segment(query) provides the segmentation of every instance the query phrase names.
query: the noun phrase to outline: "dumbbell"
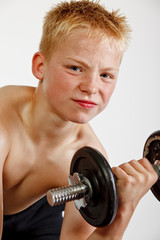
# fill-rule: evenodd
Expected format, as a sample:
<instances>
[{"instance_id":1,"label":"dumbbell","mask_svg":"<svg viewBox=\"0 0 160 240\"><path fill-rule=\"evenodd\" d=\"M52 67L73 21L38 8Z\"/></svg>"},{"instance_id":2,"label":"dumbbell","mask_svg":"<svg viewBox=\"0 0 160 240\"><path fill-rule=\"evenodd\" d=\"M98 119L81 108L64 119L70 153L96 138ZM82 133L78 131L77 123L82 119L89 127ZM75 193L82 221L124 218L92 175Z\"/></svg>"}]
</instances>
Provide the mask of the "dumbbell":
<instances>
[{"instance_id":1,"label":"dumbbell","mask_svg":"<svg viewBox=\"0 0 160 240\"><path fill-rule=\"evenodd\" d=\"M83 147L76 152L73 157L71 162L70 171L69 182L69 186L52 189L47 193L47 197L48 203L52 206L60 205L69 201L73 201L83 217L88 223L96 227L102 227L110 224L114 219L116 215L118 206L118 200L116 184L116 179L112 171L110 166L103 155L97 150L93 148L89 147ZM155 185L151 189L156 198L160 201L160 131L156 131L150 135L145 144L143 152L143 157L146 157L152 164L159 177L159 178Z\"/></svg>"}]
</instances>

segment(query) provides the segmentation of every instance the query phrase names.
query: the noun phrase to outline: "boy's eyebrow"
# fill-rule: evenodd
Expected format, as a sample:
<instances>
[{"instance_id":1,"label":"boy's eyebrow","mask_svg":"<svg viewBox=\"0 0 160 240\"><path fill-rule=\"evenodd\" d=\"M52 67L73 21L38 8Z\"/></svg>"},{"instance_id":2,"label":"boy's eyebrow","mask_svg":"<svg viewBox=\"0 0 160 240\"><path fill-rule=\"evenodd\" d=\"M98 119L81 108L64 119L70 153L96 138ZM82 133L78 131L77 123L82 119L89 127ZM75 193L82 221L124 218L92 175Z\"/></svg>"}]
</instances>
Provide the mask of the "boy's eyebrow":
<instances>
[{"instance_id":1,"label":"boy's eyebrow","mask_svg":"<svg viewBox=\"0 0 160 240\"><path fill-rule=\"evenodd\" d=\"M90 64L88 64L81 60L69 57L66 59L74 61L86 67L87 68L91 67L88 65Z\"/></svg>"},{"instance_id":2,"label":"boy's eyebrow","mask_svg":"<svg viewBox=\"0 0 160 240\"><path fill-rule=\"evenodd\" d=\"M81 60L70 57L67 57L67 59L74 61L86 67L86 68L90 68L90 65ZM119 71L119 68L111 67L106 67L104 68L100 71L108 71L113 70L111 71L115 70L113 71Z\"/></svg>"},{"instance_id":3,"label":"boy's eyebrow","mask_svg":"<svg viewBox=\"0 0 160 240\"><path fill-rule=\"evenodd\" d=\"M114 71L118 72L119 70L119 68L113 67L106 67L108 68L104 68L100 71Z\"/></svg>"}]
</instances>

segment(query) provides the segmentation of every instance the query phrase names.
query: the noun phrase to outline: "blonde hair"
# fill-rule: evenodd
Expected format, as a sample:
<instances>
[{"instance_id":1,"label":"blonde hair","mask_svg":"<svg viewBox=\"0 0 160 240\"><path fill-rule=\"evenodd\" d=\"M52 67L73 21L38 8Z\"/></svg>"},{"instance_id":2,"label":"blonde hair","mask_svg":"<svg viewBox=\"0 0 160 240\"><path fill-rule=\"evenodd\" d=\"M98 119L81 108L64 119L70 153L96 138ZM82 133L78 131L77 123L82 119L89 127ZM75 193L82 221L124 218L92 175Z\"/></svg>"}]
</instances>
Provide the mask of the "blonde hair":
<instances>
[{"instance_id":1,"label":"blonde hair","mask_svg":"<svg viewBox=\"0 0 160 240\"><path fill-rule=\"evenodd\" d=\"M126 49L130 35L131 30L126 20L126 17L119 14L119 10L115 11L109 12L102 6L99 3L99 1L89 0L72 0L69 2L62 2L48 12L45 18L42 37L39 48L40 52L49 60L52 53L54 49L58 44L62 40L70 35L75 29L82 28L86 29L86 33L88 36L102 38L104 37L108 39L110 43L114 43L122 52Z\"/></svg>"}]
</instances>

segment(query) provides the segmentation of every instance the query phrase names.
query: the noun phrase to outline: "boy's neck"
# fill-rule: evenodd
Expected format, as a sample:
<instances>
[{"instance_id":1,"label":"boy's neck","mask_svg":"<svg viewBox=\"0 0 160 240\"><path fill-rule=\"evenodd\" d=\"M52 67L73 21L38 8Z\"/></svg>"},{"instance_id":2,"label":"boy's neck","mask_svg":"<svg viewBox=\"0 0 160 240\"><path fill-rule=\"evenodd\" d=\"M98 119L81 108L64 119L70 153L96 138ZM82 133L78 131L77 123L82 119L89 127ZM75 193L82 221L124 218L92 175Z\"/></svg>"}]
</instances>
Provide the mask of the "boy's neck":
<instances>
[{"instance_id":1,"label":"boy's neck","mask_svg":"<svg viewBox=\"0 0 160 240\"><path fill-rule=\"evenodd\" d=\"M33 94L32 100L30 102L24 109L22 115L23 122L26 129L31 136L35 141L50 141L51 143L55 142L57 143L67 141L71 141L76 137L79 132L81 125L73 122L66 121L62 119L52 111L49 108L46 102L43 98L43 94L39 94L39 89L37 88Z\"/></svg>"}]
</instances>

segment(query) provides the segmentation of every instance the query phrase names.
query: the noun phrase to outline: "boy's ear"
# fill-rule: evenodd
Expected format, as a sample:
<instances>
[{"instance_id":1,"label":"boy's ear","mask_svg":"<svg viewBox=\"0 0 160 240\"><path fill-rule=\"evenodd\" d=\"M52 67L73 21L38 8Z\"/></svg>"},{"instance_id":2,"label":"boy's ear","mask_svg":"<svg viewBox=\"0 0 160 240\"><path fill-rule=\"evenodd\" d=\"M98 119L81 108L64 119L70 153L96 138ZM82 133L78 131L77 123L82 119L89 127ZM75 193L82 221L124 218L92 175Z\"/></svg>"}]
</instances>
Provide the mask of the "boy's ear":
<instances>
[{"instance_id":1,"label":"boy's ear","mask_svg":"<svg viewBox=\"0 0 160 240\"><path fill-rule=\"evenodd\" d=\"M33 57L32 60L32 72L35 77L40 80L43 80L44 76L44 55L43 57L42 53L38 52L36 52Z\"/></svg>"}]
</instances>

